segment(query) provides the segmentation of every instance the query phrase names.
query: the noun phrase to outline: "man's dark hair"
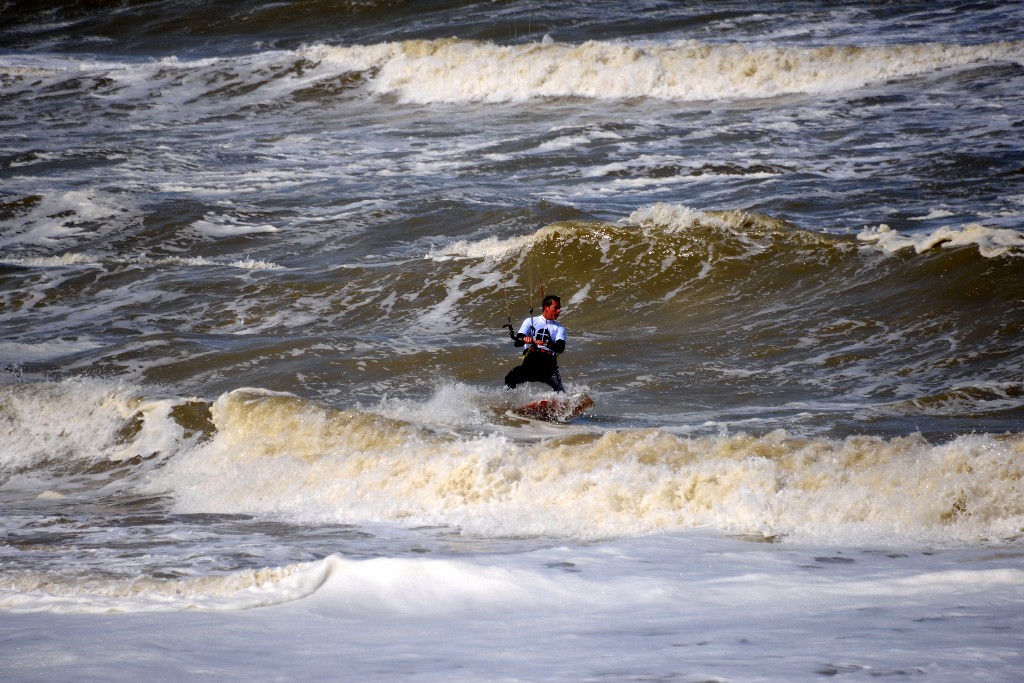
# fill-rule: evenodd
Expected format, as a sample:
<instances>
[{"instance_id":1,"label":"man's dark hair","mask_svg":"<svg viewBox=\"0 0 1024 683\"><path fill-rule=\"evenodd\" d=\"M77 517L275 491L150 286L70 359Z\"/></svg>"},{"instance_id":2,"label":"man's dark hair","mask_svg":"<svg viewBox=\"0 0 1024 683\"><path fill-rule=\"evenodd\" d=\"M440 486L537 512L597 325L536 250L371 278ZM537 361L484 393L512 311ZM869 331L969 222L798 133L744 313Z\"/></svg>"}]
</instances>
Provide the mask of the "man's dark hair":
<instances>
[{"instance_id":1,"label":"man's dark hair","mask_svg":"<svg viewBox=\"0 0 1024 683\"><path fill-rule=\"evenodd\" d=\"M560 304L560 297L556 295L546 295L542 302L542 306L545 308L549 306L552 302L556 302Z\"/></svg>"}]
</instances>

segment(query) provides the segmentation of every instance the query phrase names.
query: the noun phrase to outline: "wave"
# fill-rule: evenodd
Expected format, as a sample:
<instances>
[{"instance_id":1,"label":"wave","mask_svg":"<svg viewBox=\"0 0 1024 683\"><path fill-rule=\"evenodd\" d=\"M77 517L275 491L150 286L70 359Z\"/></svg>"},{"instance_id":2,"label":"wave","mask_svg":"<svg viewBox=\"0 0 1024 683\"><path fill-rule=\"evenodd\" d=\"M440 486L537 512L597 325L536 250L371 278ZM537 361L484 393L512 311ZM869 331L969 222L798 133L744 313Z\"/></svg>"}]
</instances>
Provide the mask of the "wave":
<instances>
[{"instance_id":1,"label":"wave","mask_svg":"<svg viewBox=\"0 0 1024 683\"><path fill-rule=\"evenodd\" d=\"M456 560L381 558L354 560L332 555L317 561L195 578L162 579L147 577L124 579L84 578L47 572L25 572L18 575L0 575L0 610L18 613L38 612L83 613L198 611L235 611L275 605L312 597L332 613L356 617L416 617L461 614L481 610L527 610L556 603L591 604L606 602L607 584L595 592L593 582L576 577L559 576L557 581L536 571L487 566Z\"/></svg>"},{"instance_id":2,"label":"wave","mask_svg":"<svg viewBox=\"0 0 1024 683\"><path fill-rule=\"evenodd\" d=\"M891 409L909 414L936 415L945 415L951 412L978 417L991 413L1001 412L1014 413L1022 412L1022 404L1021 400L1024 395L1024 384L1012 381L971 384L951 388L934 395L908 399L891 406Z\"/></svg>"},{"instance_id":3,"label":"wave","mask_svg":"<svg viewBox=\"0 0 1024 683\"><path fill-rule=\"evenodd\" d=\"M576 219L552 222L531 232L503 237L486 234L432 248L419 243L389 260L345 265L344 277L306 277L282 289L273 277L247 282L224 270L287 272L271 261L145 256L113 258L70 252L61 256L4 260L0 272L13 293L0 316L14 325L31 316L34 332L47 325L53 342L37 347L32 336L9 338L4 361L32 372L68 372L68 367L124 367L124 358L167 342L150 334L173 320L187 330L206 314L220 321L217 333L290 339L297 331L306 340L288 352L309 359L334 353L337 328L373 331L351 339L349 380L374 382L374 395L392 378L402 397L430 392L436 381L422 372L426 364L444 378L479 381L498 352L497 330L511 317L526 316L538 284L562 296L573 338L567 361L580 377L600 377L605 358L623 356L623 334L643 348L643 366L635 374L670 389L657 413L674 412L682 395L719 395L718 409L740 408L737 396L782 395L773 405L853 402L872 415L901 411L892 406L960 387L1019 384L1020 283L1024 277L1020 232L968 225L909 235L869 228L858 236L809 231L773 216L739 211L701 211L676 203L643 206L618 222ZM54 296L99 297L111 306L154 288L161 293L121 324L146 335L104 352L102 328L67 328L67 313L79 300L64 305ZM952 420L972 420L979 414L1006 416L1024 404L1012 393L1001 401L945 402L937 411ZM204 301L168 290L165 269L212 268ZM459 359L445 353L449 315L456 309L471 335ZM225 372L218 354L190 357L189 373ZM261 353L278 351L274 344L241 351L236 360L245 368ZM92 279L86 290L59 285L80 280L86 267ZM979 429L1014 429L1001 417ZM44 295L50 302L51 315L31 307ZM465 414L485 424L489 417L470 408ZM294 379L284 379L273 388L290 389Z\"/></svg>"},{"instance_id":4,"label":"wave","mask_svg":"<svg viewBox=\"0 0 1024 683\"><path fill-rule=\"evenodd\" d=\"M537 443L518 443L500 435L442 437L361 414L330 412L295 399L239 391L221 397L212 409L218 433L209 444L185 453L162 469L150 486L172 492L179 512L227 511L279 516L296 522L379 522L460 527L469 534L589 538L650 533L708 525L737 533L843 543L959 544L1018 539L1024 517L1019 453L1024 446L1021 436L969 436L937 446L915 436L901 438L796 439L779 432L758 437L743 434L684 439L658 430L620 430L593 435L574 434Z\"/></svg>"},{"instance_id":5,"label":"wave","mask_svg":"<svg viewBox=\"0 0 1024 683\"><path fill-rule=\"evenodd\" d=\"M14 382L0 386L0 423L3 429L3 444L0 448L0 483L30 472L45 472L55 480L95 473L101 476L125 463L127 467L137 467L148 459L171 457L204 435L205 425L195 415L196 401L173 398L149 398L137 387L88 378L75 378L57 382Z\"/></svg>"},{"instance_id":6,"label":"wave","mask_svg":"<svg viewBox=\"0 0 1024 683\"><path fill-rule=\"evenodd\" d=\"M72 58L9 56L0 60L3 90L27 96L39 89L40 79L66 84L68 94L83 92L123 105L126 101L147 110L161 105L207 113L213 102L225 101L235 108L268 109L272 104L329 101L351 91L390 97L406 103L497 103L549 98L616 100L648 99L679 102L761 99L798 94L827 95L859 89L870 84L988 63L1024 63L1024 42L1008 41L976 45L926 43L914 45L801 47L688 41L665 43L631 43L590 41L577 45L552 41L510 46L472 40L440 39L343 46L319 44L292 50L279 50L234 57L185 59L172 56L146 63L80 61Z\"/></svg>"},{"instance_id":7,"label":"wave","mask_svg":"<svg viewBox=\"0 0 1024 683\"><path fill-rule=\"evenodd\" d=\"M0 576L0 610L16 613L146 613L180 611L216 612L244 610L304 600L319 614L360 619L416 619L487 614L503 615L586 609L621 611L655 604L671 610L691 609L694 595L657 576L602 576L597 579L574 573L573 563L548 564L544 570L491 566L460 560L385 558L354 560L332 555L316 561L201 578L163 580L144 577L119 580L26 572L18 576ZM848 596L910 595L943 593L960 595L980 590L998 592L1021 585L1024 571L1014 568L964 570L950 569L845 583L841 590ZM790 603L806 594L806 585L795 579L773 582L773 599ZM751 584L744 591L756 591L765 577L749 573L728 580ZM735 595L711 600L717 605L723 598L733 604ZM552 577L550 568L569 569ZM822 557L818 561L853 559Z\"/></svg>"},{"instance_id":8,"label":"wave","mask_svg":"<svg viewBox=\"0 0 1024 683\"><path fill-rule=\"evenodd\" d=\"M1012 299L1010 283L1021 277L1024 232L971 225L906 236L885 227L865 230L856 236L809 231L768 215L739 211L702 211L678 204L657 204L641 208L617 223L576 220L552 223L526 235L463 240L430 251L426 257L442 264L446 279L460 269L467 283L480 281L479 262L510 275L505 289L518 293L530 278L529 272L550 274L547 291L561 291L573 303L573 317L585 328L600 329L605 323L590 316L663 309L664 315L651 318L651 326L675 329L669 319L701 311L728 310L733 318L749 303L751 316L765 310L799 312L803 320L854 319L864 317L866 306L875 305L872 315L890 323L903 319L909 325L914 312L904 304L908 292L924 288L938 296L928 315L960 318L968 309L989 311L995 321L1020 306ZM913 259L874 258L875 254L895 256L912 247L918 255ZM989 299L977 295L981 291L993 293Z\"/></svg>"},{"instance_id":9,"label":"wave","mask_svg":"<svg viewBox=\"0 0 1024 683\"><path fill-rule=\"evenodd\" d=\"M550 41L524 46L508 46L452 39L344 47L314 46L301 53L313 63L332 63L343 69L371 73L369 88L375 93L393 95L404 102L503 102L555 97L606 99L647 98L676 101L767 98L791 94L829 94L856 89L872 83L994 60L1020 62L1024 57L1024 42L1004 42L980 45L927 44L868 47L838 46L811 48L733 44L708 44L692 41L664 44L631 44L590 41L577 46Z\"/></svg>"},{"instance_id":10,"label":"wave","mask_svg":"<svg viewBox=\"0 0 1024 683\"><path fill-rule=\"evenodd\" d=\"M193 610L208 611L235 611L281 604L312 595L325 582L339 560L329 558L323 561L194 578L163 579L145 576L129 578L84 578L52 572L24 572L0 575L0 610L19 613L42 612L75 613L154 612Z\"/></svg>"},{"instance_id":11,"label":"wave","mask_svg":"<svg viewBox=\"0 0 1024 683\"><path fill-rule=\"evenodd\" d=\"M950 546L1018 541L1024 528L1024 435L964 435L936 444L918 435L898 437L799 438L784 432L679 436L660 429L560 430L538 439L518 439L514 425L501 427L505 395L470 392L464 400L489 402L493 428L480 434L385 417L387 409L337 410L283 393L243 388L223 395L211 404L180 400L125 401L122 389L67 383L4 387L2 409L4 435L0 466L7 488L28 487L43 496L59 496L62 478L73 472L107 477L104 486L146 496L169 496L174 513L248 514L300 524L381 523L408 526L448 526L487 536L544 536L587 539L639 535L706 526L779 540L855 545Z\"/></svg>"}]
</instances>

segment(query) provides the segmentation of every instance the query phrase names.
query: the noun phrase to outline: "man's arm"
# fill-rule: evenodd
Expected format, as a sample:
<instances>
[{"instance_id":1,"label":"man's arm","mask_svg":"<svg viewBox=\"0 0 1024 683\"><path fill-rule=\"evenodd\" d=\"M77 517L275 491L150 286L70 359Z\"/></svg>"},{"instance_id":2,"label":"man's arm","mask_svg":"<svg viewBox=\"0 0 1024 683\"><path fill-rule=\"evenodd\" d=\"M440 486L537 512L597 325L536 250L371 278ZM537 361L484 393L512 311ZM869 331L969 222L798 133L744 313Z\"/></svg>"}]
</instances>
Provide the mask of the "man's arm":
<instances>
[{"instance_id":1,"label":"man's arm","mask_svg":"<svg viewBox=\"0 0 1024 683\"><path fill-rule=\"evenodd\" d=\"M564 352L566 343L565 339L559 339L548 345L541 343L540 345L556 354L560 354ZM522 346L526 344L532 344L536 342L535 338L519 334L515 342L515 346Z\"/></svg>"}]
</instances>

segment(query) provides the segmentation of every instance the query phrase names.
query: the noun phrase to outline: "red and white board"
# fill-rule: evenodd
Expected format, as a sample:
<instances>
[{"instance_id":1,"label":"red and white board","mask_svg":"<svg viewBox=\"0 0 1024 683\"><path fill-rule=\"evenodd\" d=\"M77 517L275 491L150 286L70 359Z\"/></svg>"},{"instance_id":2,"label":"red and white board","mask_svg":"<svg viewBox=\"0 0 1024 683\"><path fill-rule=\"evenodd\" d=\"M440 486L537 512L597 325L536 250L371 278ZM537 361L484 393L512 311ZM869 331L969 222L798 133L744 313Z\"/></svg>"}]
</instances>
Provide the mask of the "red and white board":
<instances>
[{"instance_id":1,"label":"red and white board","mask_svg":"<svg viewBox=\"0 0 1024 683\"><path fill-rule=\"evenodd\" d=\"M559 396L542 399L516 407L511 411L519 416L551 422L567 423L595 404L588 394L577 394L579 395Z\"/></svg>"}]
</instances>

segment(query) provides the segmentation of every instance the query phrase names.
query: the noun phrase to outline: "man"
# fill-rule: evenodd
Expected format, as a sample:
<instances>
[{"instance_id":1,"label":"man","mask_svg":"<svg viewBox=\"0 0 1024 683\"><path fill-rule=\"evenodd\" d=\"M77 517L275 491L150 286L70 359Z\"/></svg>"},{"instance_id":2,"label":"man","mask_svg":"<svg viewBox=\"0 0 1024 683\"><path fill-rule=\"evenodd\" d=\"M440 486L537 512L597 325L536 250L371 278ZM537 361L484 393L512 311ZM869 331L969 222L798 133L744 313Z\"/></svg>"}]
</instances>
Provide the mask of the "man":
<instances>
[{"instance_id":1,"label":"man","mask_svg":"<svg viewBox=\"0 0 1024 683\"><path fill-rule=\"evenodd\" d=\"M557 392L564 392L557 364L557 355L564 352L566 341L566 328L556 321L561 311L560 298L554 295L546 295L542 303L542 315L525 319L515 337L514 346L519 347L526 346L523 363L508 373L505 378L506 387L513 388L524 382L542 382L548 384Z\"/></svg>"}]
</instances>

